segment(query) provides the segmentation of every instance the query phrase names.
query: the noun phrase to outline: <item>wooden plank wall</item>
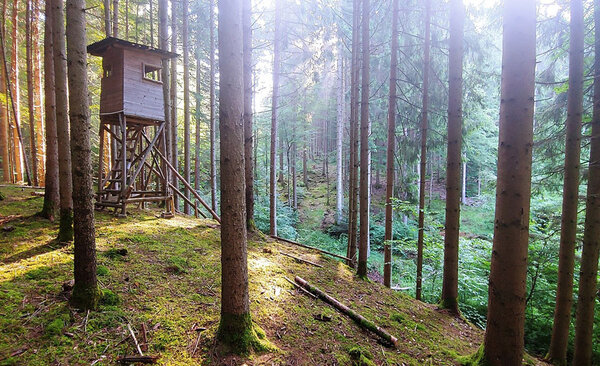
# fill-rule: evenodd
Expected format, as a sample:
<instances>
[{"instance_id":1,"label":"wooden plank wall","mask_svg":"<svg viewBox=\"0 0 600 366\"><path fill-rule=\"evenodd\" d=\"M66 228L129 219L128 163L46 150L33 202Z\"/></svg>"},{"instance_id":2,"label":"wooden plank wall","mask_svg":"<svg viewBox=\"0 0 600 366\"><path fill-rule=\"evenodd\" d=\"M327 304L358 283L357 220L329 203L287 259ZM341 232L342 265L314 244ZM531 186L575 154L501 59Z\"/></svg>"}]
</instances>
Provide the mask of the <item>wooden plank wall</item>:
<instances>
[{"instance_id":1,"label":"wooden plank wall","mask_svg":"<svg viewBox=\"0 0 600 366\"><path fill-rule=\"evenodd\" d=\"M111 113L123 110L123 53L121 49L110 47L103 57L103 69L110 67L112 68L112 72L111 76L107 78L103 76L101 80L101 90L100 113Z\"/></svg>"},{"instance_id":2,"label":"wooden plank wall","mask_svg":"<svg viewBox=\"0 0 600 366\"><path fill-rule=\"evenodd\" d=\"M135 50L123 49L123 56L124 63L123 72L123 108L125 115L164 121L164 105L162 84L159 82L143 79L143 64L161 66L161 60L160 56Z\"/></svg>"}]
</instances>

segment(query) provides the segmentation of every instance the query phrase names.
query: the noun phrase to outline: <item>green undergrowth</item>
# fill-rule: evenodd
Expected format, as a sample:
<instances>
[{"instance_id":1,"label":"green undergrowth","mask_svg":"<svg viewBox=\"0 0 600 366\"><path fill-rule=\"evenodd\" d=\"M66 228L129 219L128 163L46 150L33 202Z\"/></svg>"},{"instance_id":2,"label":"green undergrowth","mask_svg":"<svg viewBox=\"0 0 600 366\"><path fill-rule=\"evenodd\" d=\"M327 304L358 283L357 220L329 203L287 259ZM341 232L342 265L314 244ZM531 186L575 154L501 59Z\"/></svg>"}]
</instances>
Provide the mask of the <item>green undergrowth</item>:
<instances>
[{"instance_id":1,"label":"green undergrowth","mask_svg":"<svg viewBox=\"0 0 600 366\"><path fill-rule=\"evenodd\" d=\"M220 232L216 222L178 216L169 220L158 218L159 210L132 210L127 218L119 219L107 212L98 212L96 216L99 286L102 295L96 312L78 312L69 307L62 285L73 277L73 246L55 244L58 226L34 215L42 206L43 198L30 196L30 190L13 187L3 187L6 198L0 206L0 220L14 214L19 216L3 224L15 227L12 231L0 231L0 365L35 365L66 364L70 365L113 364L118 357L137 353L128 332L128 324L140 340L146 328L149 355L160 355L159 365L234 364L375 365L454 365L457 356L475 352L481 341L482 332L464 321L450 316L430 305L415 301L406 295L392 291L370 281L357 280L346 264L314 252L254 235L248 245L250 307L256 338L271 342L279 351L254 353L244 357L222 352L214 347L220 312ZM295 289L285 278L293 280L296 275L301 277L359 313L399 339L397 349L381 345L377 336L360 328L350 319L322 301L309 297ZM280 252L300 257L323 266L319 268L293 260Z\"/></svg>"}]
</instances>

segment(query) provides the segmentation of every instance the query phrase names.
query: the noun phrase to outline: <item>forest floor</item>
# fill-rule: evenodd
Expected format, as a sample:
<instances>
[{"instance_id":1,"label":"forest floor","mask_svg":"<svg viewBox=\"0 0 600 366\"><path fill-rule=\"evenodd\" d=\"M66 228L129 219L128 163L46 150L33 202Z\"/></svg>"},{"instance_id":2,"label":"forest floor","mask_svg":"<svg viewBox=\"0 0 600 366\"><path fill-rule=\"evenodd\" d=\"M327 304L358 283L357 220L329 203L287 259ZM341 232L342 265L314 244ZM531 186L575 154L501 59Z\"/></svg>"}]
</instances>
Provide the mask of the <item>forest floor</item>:
<instances>
[{"instance_id":1,"label":"forest floor","mask_svg":"<svg viewBox=\"0 0 600 366\"><path fill-rule=\"evenodd\" d=\"M0 365L112 365L119 356L136 354L136 349L127 329L130 324L140 341L143 337L143 327L147 330L147 355L160 355L159 365L193 365L197 364L248 365L454 365L458 356L475 352L482 340L483 332L463 320L450 316L433 305L426 304L372 282L358 279L345 264L313 251L281 243L256 235L249 241L248 255L250 298L253 319L265 332L278 351L243 358L219 354L214 345L214 336L218 326L220 306L220 250L219 227L214 221L178 216L172 219L160 219L156 210L132 210L126 219L118 219L106 212L96 213L99 282L104 296L98 311L81 313L69 308L62 285L72 278L73 246L56 243L57 225L34 215L41 209L43 198L32 195L33 189L3 185L0 190L6 197L0 204ZM351 320L320 300L311 298L295 289L286 278L302 277L377 324L399 339L398 348L391 348L379 343L376 336L361 329ZM298 262L280 253L287 253L321 264L323 269ZM331 317L330 321L316 320Z\"/></svg>"}]
</instances>

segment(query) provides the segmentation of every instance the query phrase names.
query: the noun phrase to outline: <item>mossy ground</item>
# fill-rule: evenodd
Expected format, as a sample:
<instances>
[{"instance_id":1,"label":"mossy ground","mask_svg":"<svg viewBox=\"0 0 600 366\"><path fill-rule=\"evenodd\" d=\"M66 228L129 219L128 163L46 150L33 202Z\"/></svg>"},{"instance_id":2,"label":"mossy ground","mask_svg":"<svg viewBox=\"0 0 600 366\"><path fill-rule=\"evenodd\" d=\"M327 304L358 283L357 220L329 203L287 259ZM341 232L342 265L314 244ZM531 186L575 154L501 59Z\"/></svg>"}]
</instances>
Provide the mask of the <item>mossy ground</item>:
<instances>
[{"instance_id":1,"label":"mossy ground","mask_svg":"<svg viewBox=\"0 0 600 366\"><path fill-rule=\"evenodd\" d=\"M161 355L159 365L229 364L319 365L332 364L349 365L356 364L357 349L363 350L357 358L366 364L455 365L457 355L475 353L482 339L482 331L437 309L368 281L357 280L347 266L338 261L301 248L278 243L255 234L248 247L249 281L252 319L280 351L243 357L220 354L213 344L219 323L220 301L220 256L219 227L215 222L178 216L169 220L157 218L159 211L131 209L128 218L118 219L107 213L96 213L99 280L100 289L105 295L96 312L77 313L70 310L61 288L62 283L72 278L72 245L61 246L55 240L59 225L33 215L41 209L43 198L30 196L31 190L18 187L0 187L6 198L0 205L0 226L12 226L14 231L0 231L0 365L46 365L53 364L88 365L97 360L99 365L113 364L116 357L135 353L135 347L128 335L127 322L139 333L144 323L148 331L148 355ZM316 300L297 291L283 277L293 278L299 275L399 338L398 349L387 348L378 343L377 337L358 328L351 320L320 300ZM281 250L323 265L322 269L304 264L279 254ZM325 323L314 318L320 314L331 316L331 321Z\"/></svg>"}]
</instances>

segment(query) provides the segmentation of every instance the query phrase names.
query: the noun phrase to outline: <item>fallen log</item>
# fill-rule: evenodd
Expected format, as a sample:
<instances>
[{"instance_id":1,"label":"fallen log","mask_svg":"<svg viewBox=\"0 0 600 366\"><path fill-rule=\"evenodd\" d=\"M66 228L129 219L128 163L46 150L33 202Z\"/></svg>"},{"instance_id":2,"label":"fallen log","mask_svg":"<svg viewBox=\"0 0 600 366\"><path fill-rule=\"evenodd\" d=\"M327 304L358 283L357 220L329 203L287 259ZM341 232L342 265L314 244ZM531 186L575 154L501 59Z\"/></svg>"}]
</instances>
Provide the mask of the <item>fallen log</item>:
<instances>
[{"instance_id":1,"label":"fallen log","mask_svg":"<svg viewBox=\"0 0 600 366\"><path fill-rule=\"evenodd\" d=\"M393 345L394 347L397 345L398 339L353 310L341 303L331 296L316 287L311 285L305 280L298 276L296 276L295 281L306 290L316 295L324 301L328 303L343 313L347 315L361 327L374 333L377 335L387 343Z\"/></svg>"},{"instance_id":2,"label":"fallen log","mask_svg":"<svg viewBox=\"0 0 600 366\"><path fill-rule=\"evenodd\" d=\"M294 259L297 261L305 263L321 268L323 268L323 266L319 264L303 259L290 254L285 252L280 252L280 254Z\"/></svg>"},{"instance_id":3,"label":"fallen log","mask_svg":"<svg viewBox=\"0 0 600 366\"><path fill-rule=\"evenodd\" d=\"M270 237L279 241L285 242L291 244L305 248L315 250L328 255L345 260L346 261L350 261L350 258L343 256L330 252L314 247L306 245L293 241L276 236L272 235L270 235Z\"/></svg>"},{"instance_id":4,"label":"fallen log","mask_svg":"<svg viewBox=\"0 0 600 366\"><path fill-rule=\"evenodd\" d=\"M288 277L284 276L284 279L291 284L296 288L313 298L316 299L318 299L318 297L305 289L301 286L289 279Z\"/></svg>"},{"instance_id":5,"label":"fallen log","mask_svg":"<svg viewBox=\"0 0 600 366\"><path fill-rule=\"evenodd\" d=\"M125 364L133 363L154 364L156 363L159 358L159 356L125 356L117 359L117 362Z\"/></svg>"}]
</instances>

